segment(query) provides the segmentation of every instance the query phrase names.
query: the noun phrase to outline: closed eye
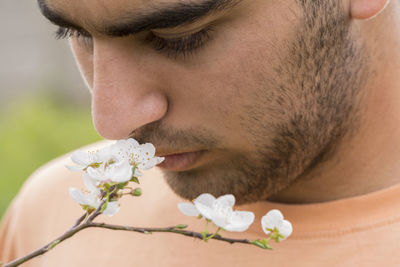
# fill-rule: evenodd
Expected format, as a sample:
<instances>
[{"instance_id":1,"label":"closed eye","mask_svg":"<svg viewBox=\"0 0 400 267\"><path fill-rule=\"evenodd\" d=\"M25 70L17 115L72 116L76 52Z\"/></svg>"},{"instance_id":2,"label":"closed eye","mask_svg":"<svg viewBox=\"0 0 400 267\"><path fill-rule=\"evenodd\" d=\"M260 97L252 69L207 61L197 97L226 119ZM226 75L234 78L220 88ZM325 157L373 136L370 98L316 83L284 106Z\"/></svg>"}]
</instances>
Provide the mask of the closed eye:
<instances>
[{"instance_id":1,"label":"closed eye","mask_svg":"<svg viewBox=\"0 0 400 267\"><path fill-rule=\"evenodd\" d=\"M189 35L177 38L165 38L158 36L154 33L150 31L145 39L145 43L151 45L153 49L161 53L167 54L165 56L176 58L179 56L183 56L184 58L190 54L194 53L201 48L208 42L212 39L212 34L213 30L211 26L207 26L199 31ZM56 39L64 39L75 38L84 48L93 49L93 38L88 32L64 27L59 27L55 34Z\"/></svg>"}]
</instances>

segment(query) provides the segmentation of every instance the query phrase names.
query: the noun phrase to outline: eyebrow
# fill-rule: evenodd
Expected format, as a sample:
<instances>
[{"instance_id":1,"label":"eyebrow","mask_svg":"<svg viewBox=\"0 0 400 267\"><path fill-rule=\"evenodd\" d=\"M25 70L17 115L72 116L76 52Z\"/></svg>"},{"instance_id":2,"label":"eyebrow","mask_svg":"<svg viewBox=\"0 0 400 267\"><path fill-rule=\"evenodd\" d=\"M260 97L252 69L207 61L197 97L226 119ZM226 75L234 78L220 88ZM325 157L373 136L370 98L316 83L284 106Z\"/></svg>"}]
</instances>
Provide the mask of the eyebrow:
<instances>
[{"instance_id":1,"label":"eyebrow","mask_svg":"<svg viewBox=\"0 0 400 267\"><path fill-rule=\"evenodd\" d=\"M133 14L127 13L120 17L121 22L113 25L104 25L97 31L99 32L112 37L121 37L155 29L164 29L187 25L195 22L214 13L232 8L243 0L204 0L202 1L188 3L182 2L163 4L159 7L153 7L148 10L140 10ZM70 28L80 31L85 31L82 27L67 19L67 17L58 11L50 9L44 0L37 0L39 6L42 14L53 23L61 27Z\"/></svg>"}]
</instances>

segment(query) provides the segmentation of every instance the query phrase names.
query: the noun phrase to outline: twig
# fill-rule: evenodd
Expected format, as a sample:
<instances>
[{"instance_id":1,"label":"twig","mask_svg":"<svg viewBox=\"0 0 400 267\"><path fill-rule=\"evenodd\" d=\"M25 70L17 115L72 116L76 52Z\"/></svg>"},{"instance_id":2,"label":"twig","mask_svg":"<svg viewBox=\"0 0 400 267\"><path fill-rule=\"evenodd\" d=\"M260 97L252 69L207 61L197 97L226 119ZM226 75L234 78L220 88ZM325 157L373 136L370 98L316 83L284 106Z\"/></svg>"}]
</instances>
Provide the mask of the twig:
<instances>
[{"instance_id":1,"label":"twig","mask_svg":"<svg viewBox=\"0 0 400 267\"><path fill-rule=\"evenodd\" d=\"M65 233L61 236L41 248L34 251L24 256L9 263L4 265L3 267L11 267L18 266L23 263L29 260L39 256L49 251L55 247L57 245L63 241L71 237L77 233L78 232L88 227L88 224L83 224L73 228L72 228Z\"/></svg>"},{"instance_id":2,"label":"twig","mask_svg":"<svg viewBox=\"0 0 400 267\"><path fill-rule=\"evenodd\" d=\"M87 228L92 228L92 227L116 230L135 232L145 234L166 232L178 234L204 240L201 233L195 232L179 229L179 227L175 226L163 228L149 228L133 227L125 226L113 225L102 223L96 223L91 221L90 219L93 215L93 219L99 215L95 211L89 219L84 223L72 228L62 235L53 241L41 248L36 250L25 256L15 260L9 263L4 265L3 267L15 267L29 260L44 254L52 249L60 243L65 240L71 237L77 233ZM225 238L219 235L208 234L207 237L213 239L230 243L230 244L239 243L248 244L253 245L252 241L245 239L237 239ZM78 221L82 219L82 216Z\"/></svg>"},{"instance_id":3,"label":"twig","mask_svg":"<svg viewBox=\"0 0 400 267\"><path fill-rule=\"evenodd\" d=\"M59 237L46 245L20 258L6 264L0 266L5 267L15 267L20 265L51 250L63 241L73 236L77 233L87 228L101 228L115 230L135 232L146 234L166 232L173 233L195 238L206 241L213 239L230 243L230 244L239 243L254 245L264 248L270 248L268 247L263 247L263 244L256 244L257 241L251 241L247 239L238 239L224 238L216 233L203 236L201 233L183 230L186 226L179 226L181 225L163 228L148 228L124 226L114 225L102 223L96 223L92 221L102 213L103 205L109 200L108 196L96 209L90 213L87 212L81 216L69 230ZM112 188L110 195L114 193L115 188ZM106 195L102 195L103 198Z\"/></svg>"},{"instance_id":4,"label":"twig","mask_svg":"<svg viewBox=\"0 0 400 267\"><path fill-rule=\"evenodd\" d=\"M87 222L91 222L102 213L99 211L101 210L103 206L106 202L108 200L103 200L102 202L96 210L88 217Z\"/></svg>"},{"instance_id":5,"label":"twig","mask_svg":"<svg viewBox=\"0 0 400 267\"><path fill-rule=\"evenodd\" d=\"M71 237L80 231L86 228L90 227L90 225L95 218L101 214L100 210L107 200L103 200L99 206L88 218L86 222L82 224L82 223L89 214L87 212L83 215L77 220L72 228L71 228L61 236L44 246L22 257L2 266L3 267L11 267L18 266L23 263L29 260L39 256L49 251L63 241Z\"/></svg>"},{"instance_id":6,"label":"twig","mask_svg":"<svg viewBox=\"0 0 400 267\"><path fill-rule=\"evenodd\" d=\"M88 215L87 211L85 214L84 214L77 220L72 228L74 228L81 224L85 219Z\"/></svg>"},{"instance_id":7,"label":"twig","mask_svg":"<svg viewBox=\"0 0 400 267\"><path fill-rule=\"evenodd\" d=\"M90 223L87 227L93 227L109 229L114 230L118 230L136 232L146 234L160 232L166 232L178 234L191 237L197 238L203 240L201 233L184 230L178 229L174 226L165 228L144 228L125 226L113 225L102 223ZM225 238L219 235L208 234L207 237L212 237L211 239L227 242L231 244L238 243L248 244L252 244L252 241L245 239L237 239Z\"/></svg>"}]
</instances>

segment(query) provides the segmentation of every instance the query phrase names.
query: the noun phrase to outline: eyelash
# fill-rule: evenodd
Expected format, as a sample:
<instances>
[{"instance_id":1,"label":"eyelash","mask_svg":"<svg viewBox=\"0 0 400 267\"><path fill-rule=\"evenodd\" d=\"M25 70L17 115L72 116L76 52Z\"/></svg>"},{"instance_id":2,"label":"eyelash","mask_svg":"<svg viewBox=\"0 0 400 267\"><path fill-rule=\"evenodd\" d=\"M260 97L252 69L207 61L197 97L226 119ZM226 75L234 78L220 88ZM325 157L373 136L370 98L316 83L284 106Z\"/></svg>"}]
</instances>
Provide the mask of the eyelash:
<instances>
[{"instance_id":1,"label":"eyelash","mask_svg":"<svg viewBox=\"0 0 400 267\"><path fill-rule=\"evenodd\" d=\"M211 40L211 32L214 30L210 27L207 27L199 31L190 35L178 38L169 39L165 39L151 33L146 39L146 41L152 44L153 48L157 51L161 52L166 53L168 57L174 57L181 56L185 57L195 52L201 48L208 42Z\"/></svg>"},{"instance_id":2,"label":"eyelash","mask_svg":"<svg viewBox=\"0 0 400 267\"><path fill-rule=\"evenodd\" d=\"M179 56L187 57L188 55L192 54L204 46L212 37L211 32L214 30L209 26L197 32L190 35L178 38L169 39L165 39L158 36L150 32L144 41L152 45L155 50L159 52L164 53L169 57L175 58ZM86 48L92 48L92 38L90 34L86 32L64 27L59 27L55 34L56 39L77 38L77 40L83 44Z\"/></svg>"},{"instance_id":3,"label":"eyelash","mask_svg":"<svg viewBox=\"0 0 400 267\"><path fill-rule=\"evenodd\" d=\"M69 28L64 27L60 27L56 30L55 35L55 39L60 39L77 38L79 42L85 46L87 48L92 48L92 39L91 35L85 32Z\"/></svg>"}]
</instances>

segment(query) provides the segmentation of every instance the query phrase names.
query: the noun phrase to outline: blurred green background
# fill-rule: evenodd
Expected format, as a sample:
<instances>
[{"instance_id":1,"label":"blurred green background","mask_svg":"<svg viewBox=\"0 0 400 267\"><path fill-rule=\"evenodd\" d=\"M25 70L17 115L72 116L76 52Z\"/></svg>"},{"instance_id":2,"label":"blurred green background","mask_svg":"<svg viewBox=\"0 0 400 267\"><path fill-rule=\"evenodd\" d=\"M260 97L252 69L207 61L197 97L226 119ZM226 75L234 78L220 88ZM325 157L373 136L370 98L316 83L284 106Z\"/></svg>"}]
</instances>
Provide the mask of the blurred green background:
<instances>
[{"instance_id":1,"label":"blurred green background","mask_svg":"<svg viewBox=\"0 0 400 267\"><path fill-rule=\"evenodd\" d=\"M94 130L91 123L90 113L88 109L84 107L76 108L69 105L50 95L42 94L38 94L27 99L21 100L5 108L0 116L0 146L1 150L0 157L1 166L0 171L0 215L2 215L15 194L28 176L37 168L52 159L85 144L101 139Z\"/></svg>"},{"instance_id":2,"label":"blurred green background","mask_svg":"<svg viewBox=\"0 0 400 267\"><path fill-rule=\"evenodd\" d=\"M0 218L27 177L39 167L54 158L81 146L101 139L94 130L90 116L90 96L81 79L66 40L55 40L54 33L57 29L42 17L36 5L36 1L16 0L0 0L0 7L0 75Z\"/></svg>"}]
</instances>

